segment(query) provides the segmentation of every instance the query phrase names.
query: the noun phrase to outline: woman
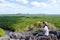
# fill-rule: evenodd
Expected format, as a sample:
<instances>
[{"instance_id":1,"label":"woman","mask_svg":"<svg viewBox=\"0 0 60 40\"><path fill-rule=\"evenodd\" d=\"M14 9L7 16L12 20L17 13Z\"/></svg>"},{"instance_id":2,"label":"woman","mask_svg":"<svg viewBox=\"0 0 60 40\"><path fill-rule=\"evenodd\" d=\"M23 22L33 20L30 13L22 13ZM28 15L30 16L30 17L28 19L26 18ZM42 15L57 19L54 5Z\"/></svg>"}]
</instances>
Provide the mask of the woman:
<instances>
[{"instance_id":1,"label":"woman","mask_svg":"<svg viewBox=\"0 0 60 40\"><path fill-rule=\"evenodd\" d=\"M45 36L49 36L49 34L48 23L47 22L43 22L43 28L44 34Z\"/></svg>"}]
</instances>

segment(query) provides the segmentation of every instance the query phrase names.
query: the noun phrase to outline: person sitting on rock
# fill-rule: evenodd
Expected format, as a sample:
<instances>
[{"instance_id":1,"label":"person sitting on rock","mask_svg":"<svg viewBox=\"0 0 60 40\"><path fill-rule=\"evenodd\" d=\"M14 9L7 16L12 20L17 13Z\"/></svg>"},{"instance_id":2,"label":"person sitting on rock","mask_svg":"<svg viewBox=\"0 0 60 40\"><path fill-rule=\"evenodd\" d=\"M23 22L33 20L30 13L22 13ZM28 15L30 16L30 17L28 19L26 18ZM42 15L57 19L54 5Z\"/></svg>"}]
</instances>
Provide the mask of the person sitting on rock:
<instances>
[{"instance_id":1,"label":"person sitting on rock","mask_svg":"<svg viewBox=\"0 0 60 40\"><path fill-rule=\"evenodd\" d=\"M49 36L49 34L48 23L46 22L42 22L42 27L38 29L40 30L36 31L36 34L34 35L39 36Z\"/></svg>"},{"instance_id":2,"label":"person sitting on rock","mask_svg":"<svg viewBox=\"0 0 60 40\"><path fill-rule=\"evenodd\" d=\"M48 23L47 22L43 22L43 28L44 34L45 36L49 36L49 34Z\"/></svg>"}]
</instances>

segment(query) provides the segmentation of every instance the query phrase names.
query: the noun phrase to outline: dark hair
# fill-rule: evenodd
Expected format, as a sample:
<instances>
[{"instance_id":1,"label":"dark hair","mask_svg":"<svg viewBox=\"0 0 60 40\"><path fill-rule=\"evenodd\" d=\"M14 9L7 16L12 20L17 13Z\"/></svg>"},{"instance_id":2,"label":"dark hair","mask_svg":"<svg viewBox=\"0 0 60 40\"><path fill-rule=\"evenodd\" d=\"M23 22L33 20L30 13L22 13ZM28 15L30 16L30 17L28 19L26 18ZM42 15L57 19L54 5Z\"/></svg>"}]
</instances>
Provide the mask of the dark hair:
<instances>
[{"instance_id":1,"label":"dark hair","mask_svg":"<svg viewBox=\"0 0 60 40\"><path fill-rule=\"evenodd\" d=\"M45 21L43 21L43 24L45 24Z\"/></svg>"},{"instance_id":2,"label":"dark hair","mask_svg":"<svg viewBox=\"0 0 60 40\"><path fill-rule=\"evenodd\" d=\"M49 26L44 22L46 21L43 21L43 24L45 24L45 26Z\"/></svg>"}]
</instances>

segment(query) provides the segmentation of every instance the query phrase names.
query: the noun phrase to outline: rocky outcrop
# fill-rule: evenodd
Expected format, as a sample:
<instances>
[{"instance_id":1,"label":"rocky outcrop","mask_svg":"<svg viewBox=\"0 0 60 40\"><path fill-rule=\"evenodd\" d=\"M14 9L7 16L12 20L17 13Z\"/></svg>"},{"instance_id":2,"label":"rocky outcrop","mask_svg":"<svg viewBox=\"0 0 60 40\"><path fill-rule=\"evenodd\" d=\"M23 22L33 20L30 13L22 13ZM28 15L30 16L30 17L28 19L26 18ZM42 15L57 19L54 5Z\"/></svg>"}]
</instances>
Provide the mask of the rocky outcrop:
<instances>
[{"instance_id":1,"label":"rocky outcrop","mask_svg":"<svg viewBox=\"0 0 60 40\"><path fill-rule=\"evenodd\" d=\"M50 31L50 35L48 36L44 36L41 30L37 31L33 32L35 31L31 32L33 31L22 32L18 33L20 32L10 32L9 35L5 35L4 37L0 37L0 40L59 40L60 38L60 30L52 30Z\"/></svg>"}]
</instances>

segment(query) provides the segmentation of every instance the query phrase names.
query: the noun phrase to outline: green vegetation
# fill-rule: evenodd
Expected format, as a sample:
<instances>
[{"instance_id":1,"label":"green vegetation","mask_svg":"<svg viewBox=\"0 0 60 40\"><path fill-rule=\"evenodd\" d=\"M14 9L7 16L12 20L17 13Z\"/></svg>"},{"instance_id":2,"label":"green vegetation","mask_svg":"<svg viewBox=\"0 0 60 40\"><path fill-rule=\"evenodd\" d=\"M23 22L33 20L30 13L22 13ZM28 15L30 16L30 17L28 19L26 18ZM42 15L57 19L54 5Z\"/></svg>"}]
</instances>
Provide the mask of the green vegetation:
<instances>
[{"instance_id":1,"label":"green vegetation","mask_svg":"<svg viewBox=\"0 0 60 40\"><path fill-rule=\"evenodd\" d=\"M4 30L0 28L0 37L3 36L4 36Z\"/></svg>"},{"instance_id":2,"label":"green vegetation","mask_svg":"<svg viewBox=\"0 0 60 40\"><path fill-rule=\"evenodd\" d=\"M25 30L23 29L27 27L27 25L33 24L39 21L46 21L53 24L58 28L60 28L60 16L58 15L31 15L25 14L27 15L18 14L14 14L16 15L0 15L0 28L1 28L14 31L17 30Z\"/></svg>"}]
</instances>

